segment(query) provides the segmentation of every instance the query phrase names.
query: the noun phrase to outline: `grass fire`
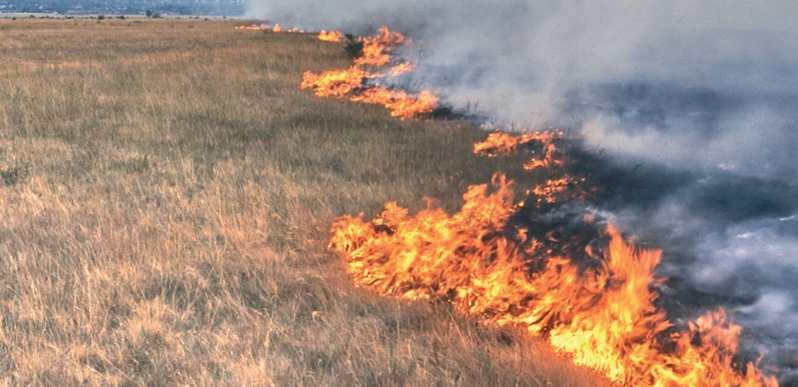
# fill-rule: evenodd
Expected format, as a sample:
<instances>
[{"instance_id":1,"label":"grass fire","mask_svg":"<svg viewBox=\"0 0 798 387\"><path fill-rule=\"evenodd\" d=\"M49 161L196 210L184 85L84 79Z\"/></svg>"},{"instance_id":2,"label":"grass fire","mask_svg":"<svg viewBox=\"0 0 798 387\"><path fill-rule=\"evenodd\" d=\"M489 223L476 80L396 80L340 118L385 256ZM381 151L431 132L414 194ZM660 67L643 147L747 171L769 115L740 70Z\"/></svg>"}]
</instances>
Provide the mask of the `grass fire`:
<instances>
[{"instance_id":1,"label":"grass fire","mask_svg":"<svg viewBox=\"0 0 798 387\"><path fill-rule=\"evenodd\" d=\"M741 328L727 321L724 310L712 311L689 323L684 331L677 330L655 303L658 296L653 289L661 280L653 273L661 259L661 251L638 248L626 241L614 226L599 221L587 212L582 218L595 227L603 229L598 240L607 240L606 245L595 248L592 242L570 248L584 249L589 259L581 264L572 257L558 255L563 246L553 249L549 246L580 243L528 228L511 220L519 211L529 211L528 207L515 202L511 183L504 175L495 175L491 184L471 186L464 195L461 209L453 215L431 206L413 216L395 203L389 203L378 217L368 223L359 217L344 217L334 224L331 245L346 259L349 271L356 282L384 294L411 299L447 299L455 309L489 323L519 327L532 334L546 337L554 348L570 355L575 363L598 370L611 380L626 385L687 386L744 386L777 385L775 378L763 376L753 363L748 363L743 370L737 370L734 364ZM535 187L528 199L543 213L540 204L550 207L577 188L568 187L573 178L566 177ZM550 133L522 135L513 139L504 134L494 134L475 146L476 151L513 149L524 143L544 140L546 148L552 148ZM539 164L548 165L551 152L547 151ZM537 235L549 239L544 243Z\"/></svg>"},{"instance_id":2,"label":"grass fire","mask_svg":"<svg viewBox=\"0 0 798 387\"><path fill-rule=\"evenodd\" d=\"M0 179L0 349L0 384L17 385L427 385L535 385L544 382L560 385L594 386L603 379L564 360L542 343L511 330L473 324L442 305L410 304L373 295L353 287L341 259L327 249L329 225L341 214L379 209L387 198L414 204L425 196L440 197L442 205L454 205L466 185L485 180L496 170L511 171L515 165L500 158L485 160L471 154L471 146L483 133L469 123L457 120L397 120L380 106L319 98L297 88L304 71L345 67L352 62L341 45L318 40L317 34L238 32L239 20L158 19L0 18Z\"/></svg>"},{"instance_id":3,"label":"grass fire","mask_svg":"<svg viewBox=\"0 0 798 387\"><path fill-rule=\"evenodd\" d=\"M773 387L798 385L798 290L793 280L798 273L798 169L794 164L798 70L797 7L781 0L767 6L677 2L469 1L367 2L291 0L213 1L206 14L191 14L204 0L183 7L170 0L136 14L109 14L100 10L136 10L139 5L99 5L81 0L52 14L16 12L50 7L0 3L0 385L543 386Z\"/></svg>"},{"instance_id":4,"label":"grass fire","mask_svg":"<svg viewBox=\"0 0 798 387\"><path fill-rule=\"evenodd\" d=\"M416 94L377 84L381 79L388 77L398 77L413 71L413 66L411 62L397 60L392 54L396 49L411 42L407 37L386 27L382 27L376 35L357 39L356 43L362 45L361 53L354 61L353 65L345 69L329 70L319 73L305 72L301 85L301 89L312 89L318 97L331 97L348 98L352 101L385 106L390 111L392 116L405 119L432 113L439 105L438 99L431 91L423 90ZM326 32L318 36L322 40L330 40ZM333 34L339 40L341 36Z\"/></svg>"},{"instance_id":5,"label":"grass fire","mask_svg":"<svg viewBox=\"0 0 798 387\"><path fill-rule=\"evenodd\" d=\"M586 228L594 228L595 238L584 239L582 235L555 234L554 229L541 228L541 222L518 222L518 217L544 218L548 212L586 200L590 182L584 177L571 176L566 152L557 143L565 139L564 131L546 131L512 135L495 131L473 146L473 153L493 157L514 152L533 143L540 154L523 164L524 170L549 169L551 175L563 175L524 191L527 196L517 203L512 182L499 172L493 176L491 184L471 185L463 196L461 209L451 215L431 204L413 216L395 202L388 202L381 214L369 222L360 217L343 216L333 224L330 246L344 258L354 282L383 294L414 300L425 299L447 300L458 311L490 324L519 328L536 336L545 337L555 350L565 353L576 364L596 370L613 382L625 385L680 386L778 386L776 377L764 375L753 361L740 365L737 359L741 327L729 321L723 309L710 310L679 328L668 320L667 312L657 307L657 286L665 281L654 274L662 255L660 250L638 248L626 240L615 226L588 211L578 216ZM365 39L362 55L349 70L335 70L319 75L306 72L301 87L316 89L316 95L344 97L361 87L372 74L364 70L365 66L385 67L393 61L389 49L406 42L407 38L384 27L378 36ZM388 100L366 96L372 89L367 89L351 100L381 103L396 116L408 119L416 115L416 109L404 114ZM574 250L584 250L584 260L562 253Z\"/></svg>"}]
</instances>

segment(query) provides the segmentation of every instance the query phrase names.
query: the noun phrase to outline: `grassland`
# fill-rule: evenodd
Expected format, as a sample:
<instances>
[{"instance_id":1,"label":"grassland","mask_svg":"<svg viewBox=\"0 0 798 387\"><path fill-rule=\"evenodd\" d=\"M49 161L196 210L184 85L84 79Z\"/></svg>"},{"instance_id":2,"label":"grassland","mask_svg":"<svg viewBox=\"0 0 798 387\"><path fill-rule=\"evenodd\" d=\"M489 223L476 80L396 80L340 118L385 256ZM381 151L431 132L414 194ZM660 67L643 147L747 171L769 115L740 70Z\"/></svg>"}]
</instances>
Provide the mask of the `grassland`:
<instances>
[{"instance_id":1,"label":"grassland","mask_svg":"<svg viewBox=\"0 0 798 387\"><path fill-rule=\"evenodd\" d=\"M380 107L319 99L297 89L302 71L344 66L349 62L340 45L319 42L309 35L234 32L232 22L113 20L74 20L0 20L0 345L0 381L14 385L553 385L597 385L598 379L552 354L545 345L515 332L477 326L440 304L409 303L377 297L350 285L342 263L325 248L329 224L336 216L363 211L372 215L389 199L418 209L423 196L437 197L446 208L454 208L467 184L486 181L496 169L519 175L517 160L482 160L470 155L471 142L483 135L467 123L455 121L397 121Z\"/></svg>"}]
</instances>

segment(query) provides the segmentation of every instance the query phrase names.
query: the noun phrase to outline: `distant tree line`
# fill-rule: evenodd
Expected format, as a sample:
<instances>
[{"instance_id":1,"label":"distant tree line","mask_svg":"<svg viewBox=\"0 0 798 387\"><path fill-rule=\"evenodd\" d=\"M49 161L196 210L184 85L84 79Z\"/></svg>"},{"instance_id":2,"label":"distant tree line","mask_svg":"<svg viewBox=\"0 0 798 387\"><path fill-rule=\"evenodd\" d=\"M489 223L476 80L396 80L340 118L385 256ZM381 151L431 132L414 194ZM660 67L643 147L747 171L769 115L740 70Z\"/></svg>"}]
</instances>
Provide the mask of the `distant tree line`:
<instances>
[{"instance_id":1,"label":"distant tree line","mask_svg":"<svg viewBox=\"0 0 798 387\"><path fill-rule=\"evenodd\" d=\"M145 14L149 17L154 17L166 14L183 15L244 15L246 4L245 0L124 0L10 0L0 0L0 12L40 13L83 14Z\"/></svg>"}]
</instances>

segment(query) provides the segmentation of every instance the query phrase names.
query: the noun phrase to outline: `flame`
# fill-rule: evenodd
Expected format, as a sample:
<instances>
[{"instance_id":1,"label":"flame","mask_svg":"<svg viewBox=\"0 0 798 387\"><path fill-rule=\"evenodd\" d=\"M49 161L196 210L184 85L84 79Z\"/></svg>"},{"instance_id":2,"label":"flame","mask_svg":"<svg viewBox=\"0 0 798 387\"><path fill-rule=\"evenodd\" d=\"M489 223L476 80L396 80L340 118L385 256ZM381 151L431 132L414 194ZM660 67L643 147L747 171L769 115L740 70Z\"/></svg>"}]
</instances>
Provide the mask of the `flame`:
<instances>
[{"instance_id":1,"label":"flame","mask_svg":"<svg viewBox=\"0 0 798 387\"><path fill-rule=\"evenodd\" d=\"M415 65L409 62L404 62L396 65L392 67L388 70L388 75L392 77L398 77L411 72L415 70Z\"/></svg>"},{"instance_id":2,"label":"flame","mask_svg":"<svg viewBox=\"0 0 798 387\"><path fill-rule=\"evenodd\" d=\"M262 24L258 24L242 25L234 27L235 30L252 31L263 31L270 30L270 28L267 24L263 23Z\"/></svg>"},{"instance_id":3,"label":"flame","mask_svg":"<svg viewBox=\"0 0 798 387\"><path fill-rule=\"evenodd\" d=\"M406 36L383 26L374 36L362 37L357 40L362 44L361 54L349 68L325 71L321 73L305 72L299 88L314 90L315 95L321 97L348 97L351 101L381 105L386 107L395 118L408 119L433 112L439 105L438 99L431 91L423 90L417 94L412 94L405 91L374 84L380 80L389 77L398 77L412 72L415 68L412 63L394 59L394 50L411 42ZM340 34L340 32L321 32L318 39L325 40L329 34Z\"/></svg>"},{"instance_id":4,"label":"flame","mask_svg":"<svg viewBox=\"0 0 798 387\"><path fill-rule=\"evenodd\" d=\"M242 25L234 27L235 30L248 31L269 31L277 33L282 32L289 32L302 33L305 31L295 27L293 27L286 30L279 24L276 24L270 27L268 24L264 23L259 24L255 23L248 25Z\"/></svg>"},{"instance_id":5,"label":"flame","mask_svg":"<svg viewBox=\"0 0 798 387\"><path fill-rule=\"evenodd\" d=\"M438 99L431 93L427 91L423 91L419 94L414 96L400 90L389 89L381 87L373 87L365 90L361 93L352 97L352 101L383 105L389 110L391 115L402 119L409 119L417 115L430 113L436 109L438 105Z\"/></svg>"},{"instance_id":6,"label":"flame","mask_svg":"<svg viewBox=\"0 0 798 387\"><path fill-rule=\"evenodd\" d=\"M525 170L532 170L540 168L547 168L564 165L563 155L559 154L555 142L563 138L564 132L560 130L554 131L543 131L526 133L517 135L501 132L490 133L484 141L476 143L473 148L474 154L490 157L495 157L515 152L522 146L531 143L537 142L542 145L543 153L543 157L531 159L523 165Z\"/></svg>"},{"instance_id":7,"label":"flame","mask_svg":"<svg viewBox=\"0 0 798 387\"><path fill-rule=\"evenodd\" d=\"M392 54L395 49L410 42L406 36L398 32L390 30L387 26L382 26L376 35L368 37L364 37L359 39L363 46L361 56L355 60L355 65L381 67L390 63L392 59Z\"/></svg>"},{"instance_id":8,"label":"flame","mask_svg":"<svg viewBox=\"0 0 798 387\"><path fill-rule=\"evenodd\" d=\"M339 31L327 31L323 30L319 32L318 38L320 41L333 42L341 42L343 39L343 33Z\"/></svg>"},{"instance_id":9,"label":"flame","mask_svg":"<svg viewBox=\"0 0 798 387\"><path fill-rule=\"evenodd\" d=\"M343 97L353 93L357 89L362 87L364 82L368 75L365 71L358 68L351 68L343 70L334 70L328 71L318 74L311 72L304 72L303 79L300 88L304 89L315 88L315 94L320 97Z\"/></svg>"},{"instance_id":10,"label":"flame","mask_svg":"<svg viewBox=\"0 0 798 387\"><path fill-rule=\"evenodd\" d=\"M538 141L546 143L550 143L556 138L560 136L559 132L545 131L540 132L533 132L516 135L504 132L494 132L489 134L485 140L474 144L473 149L474 154L490 157L494 157L505 154L509 154L514 152L523 145Z\"/></svg>"},{"instance_id":11,"label":"flame","mask_svg":"<svg viewBox=\"0 0 798 387\"><path fill-rule=\"evenodd\" d=\"M537 203L542 203L553 204L559 202L563 196L571 194L575 198L585 195L583 191L577 187L586 180L584 178L576 179L569 176L565 176L557 179L549 179L544 183L533 188L531 192L534 196Z\"/></svg>"},{"instance_id":12,"label":"flame","mask_svg":"<svg viewBox=\"0 0 798 387\"><path fill-rule=\"evenodd\" d=\"M495 174L491 183L472 186L465 192L460 210L452 214L431 205L414 215L394 202L387 203L382 213L371 221L364 220L363 215L342 217L333 223L330 247L344 258L350 275L357 284L384 294L410 299L444 299L452 303L455 309L490 324L518 327L548 340L555 349L571 357L574 363L597 370L612 381L627 385L671 386L777 386L776 379L762 374L755 364L749 362L742 370L735 364L741 327L728 321L724 310L709 311L680 329L670 322L665 312L656 306L658 295L655 289L665 281L654 274L662 255L660 250L639 248L628 242L617 228L609 224L603 231L602 247L549 237L542 239L521 222L513 221L513 216L525 210L523 203L516 204L513 183L502 174ZM544 149L544 157L535 160L547 166L558 166L565 162L554 143L563 135L559 132L539 132L520 135L493 133L473 147L475 153L492 157L518 150L522 145L535 143ZM579 192L586 179L567 176L552 179L528 192L534 204L547 205ZM587 258L578 259L551 248L551 243L580 245ZM596 227L594 214L586 214L582 221Z\"/></svg>"},{"instance_id":13,"label":"flame","mask_svg":"<svg viewBox=\"0 0 798 387\"><path fill-rule=\"evenodd\" d=\"M657 287L665 281L654 274L661 260L661 250L638 248L626 240L618 229L609 224L601 233L607 246L595 247L596 237L587 242L543 230L535 230L514 219L529 218L528 204L541 211L561 203L587 199L586 178L567 175L552 178L526 191L527 198L516 203L513 182L501 174L495 174L490 184L470 186L464 195L462 207L452 215L433 205L413 215L393 201L386 204L383 213L367 222L362 215L341 217L333 223L330 247L345 259L349 274L357 284L384 294L410 299L446 299L459 311L491 324L514 326L547 339L555 349L570 356L574 363L597 370L615 382L627 385L679 386L777 386L776 378L764 375L753 362L744 365L744 370L736 363L741 327L729 321L723 310L709 311L681 328L668 321L665 311L657 307ZM349 97L352 101L384 105L393 116L406 119L436 110L439 99L426 90L416 94L372 84L378 79L401 76L414 70L413 63L394 60L394 52L411 40L383 26L375 36L360 38L362 53L348 69L304 73L301 89L312 89L320 97ZM559 145L564 138L563 131L544 131L515 135L498 132L489 134L485 140L474 145L473 153L494 158L528 148L534 156L522 165L527 171L542 168L565 173L567 160ZM596 231L596 215L588 212L582 216L582 222Z\"/></svg>"}]
</instances>

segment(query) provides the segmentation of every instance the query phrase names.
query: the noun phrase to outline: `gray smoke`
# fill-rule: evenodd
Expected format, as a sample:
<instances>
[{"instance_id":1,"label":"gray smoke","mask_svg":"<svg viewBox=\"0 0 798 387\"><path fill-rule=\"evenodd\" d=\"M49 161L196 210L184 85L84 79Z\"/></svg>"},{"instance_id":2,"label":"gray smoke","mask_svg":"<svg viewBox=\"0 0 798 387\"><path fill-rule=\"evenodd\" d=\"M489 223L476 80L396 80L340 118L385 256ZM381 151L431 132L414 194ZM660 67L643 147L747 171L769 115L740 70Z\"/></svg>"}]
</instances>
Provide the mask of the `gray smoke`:
<instances>
[{"instance_id":1,"label":"gray smoke","mask_svg":"<svg viewBox=\"0 0 798 387\"><path fill-rule=\"evenodd\" d=\"M417 43L407 55L421 62L416 82L438 89L454 107L479 106L480 111L502 121L528 125L566 125L583 129L591 143L624 155L692 167L729 169L748 174L761 175L778 173L798 177L798 170L789 152L797 143L793 104L798 98L798 37L798 2L780 0L763 3L744 1L554 1L550 0L458 1L364 1L251 0L249 14L309 28L338 28L358 33L386 24L412 34Z\"/></svg>"},{"instance_id":2,"label":"gray smoke","mask_svg":"<svg viewBox=\"0 0 798 387\"><path fill-rule=\"evenodd\" d=\"M404 55L420 63L411 84L432 88L455 108L470 108L499 122L531 127L564 126L582 134L588 147L607 152L621 165L649 165L656 171L643 183L662 191L644 198L633 196L613 209L630 223L656 231L673 248L665 253L690 255L692 259L673 259L663 270L688 282L700 293L718 296L754 334L748 344L776 359L797 348L798 325L789 323L798 317L798 289L793 280L798 273L798 160L798 22L798 2L781 0L763 2L718 0L692 1L613 0L579 1L530 0L368 1L250 0L250 15L308 28L335 28L360 34L385 24L410 34L416 43Z\"/></svg>"}]
</instances>

